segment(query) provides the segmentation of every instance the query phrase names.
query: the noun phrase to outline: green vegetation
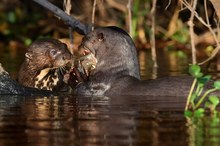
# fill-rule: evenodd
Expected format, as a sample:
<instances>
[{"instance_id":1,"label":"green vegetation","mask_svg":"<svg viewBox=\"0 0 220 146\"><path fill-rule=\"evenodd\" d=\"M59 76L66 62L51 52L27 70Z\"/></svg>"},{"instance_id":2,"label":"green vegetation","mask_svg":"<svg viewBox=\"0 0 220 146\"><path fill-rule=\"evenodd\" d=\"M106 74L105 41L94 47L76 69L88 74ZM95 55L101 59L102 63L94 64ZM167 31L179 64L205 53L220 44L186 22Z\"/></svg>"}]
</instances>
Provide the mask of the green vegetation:
<instances>
[{"instance_id":1,"label":"green vegetation","mask_svg":"<svg viewBox=\"0 0 220 146\"><path fill-rule=\"evenodd\" d=\"M0 13L0 34L4 35L5 41L16 40L23 42L24 44L28 46L32 42L31 37L33 37L34 34L29 33L32 32L35 24L37 23L37 21L41 16L41 15L37 13L33 13L29 14L20 8L18 7L15 8L15 9L4 12L5 13Z\"/></svg>"},{"instance_id":2,"label":"green vegetation","mask_svg":"<svg viewBox=\"0 0 220 146\"><path fill-rule=\"evenodd\" d=\"M143 20L144 22L144 17L150 12L150 8L149 10L145 5L145 3L150 3L151 0L146 1L148 2L139 1L141 0L138 0L134 1L132 8L132 28L133 36L130 36L134 39L138 36L138 32L137 29L141 26L139 25L144 25L142 26L140 27L145 27L143 26L145 25L139 23L144 23ZM147 29L144 31L149 32L149 28L148 27L144 28Z\"/></svg>"},{"instance_id":3,"label":"green vegetation","mask_svg":"<svg viewBox=\"0 0 220 146\"><path fill-rule=\"evenodd\" d=\"M189 41L189 31L186 25L182 25L182 27L177 30L176 31L170 38L173 40L177 41L178 43L182 43L182 44L190 42ZM178 21L180 21L179 19ZM181 21L180 23L182 23Z\"/></svg>"},{"instance_id":4,"label":"green vegetation","mask_svg":"<svg viewBox=\"0 0 220 146\"><path fill-rule=\"evenodd\" d=\"M218 146L219 144L219 139L220 131L219 127L220 123L220 118L217 116L206 116L202 117L194 117L188 118L187 116L187 124L188 130L187 128L187 133L189 136L189 144L187 145L195 146L210 145L214 146Z\"/></svg>"},{"instance_id":5,"label":"green vegetation","mask_svg":"<svg viewBox=\"0 0 220 146\"><path fill-rule=\"evenodd\" d=\"M191 65L189 69L189 71L190 75L194 77L194 80L189 93L187 100L185 111L185 116L191 117L192 116L200 117L204 115L205 111L206 112L210 114L216 114L216 108L219 103L219 97L210 93L213 93L215 91L220 90L220 81L217 81L213 82L209 80L211 80L211 76L209 75L204 75L201 71L201 70L200 66L196 65ZM204 93L204 89L205 89L207 84L212 84L212 88L207 90ZM202 106L203 104L203 108Z\"/></svg>"}]
</instances>

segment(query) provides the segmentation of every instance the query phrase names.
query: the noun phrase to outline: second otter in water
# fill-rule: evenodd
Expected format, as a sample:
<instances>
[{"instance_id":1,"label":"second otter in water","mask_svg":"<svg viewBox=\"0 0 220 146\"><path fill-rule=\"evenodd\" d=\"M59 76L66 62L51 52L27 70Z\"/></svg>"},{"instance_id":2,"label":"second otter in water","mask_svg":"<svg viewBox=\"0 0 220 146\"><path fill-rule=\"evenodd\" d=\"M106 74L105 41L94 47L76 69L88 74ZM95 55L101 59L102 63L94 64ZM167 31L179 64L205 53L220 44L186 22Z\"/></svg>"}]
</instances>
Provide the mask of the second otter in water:
<instances>
[{"instance_id":1,"label":"second otter in water","mask_svg":"<svg viewBox=\"0 0 220 146\"><path fill-rule=\"evenodd\" d=\"M18 81L23 85L27 87L31 87L48 90L56 91L60 91L63 87L65 83L63 81L63 75L65 71L64 71L65 66L72 63L73 62L73 58L71 53L70 52L67 48L66 44L62 43L59 41L55 39L41 39L32 43L28 49L25 55L25 59L22 65L21 66L18 77Z\"/></svg>"},{"instance_id":2,"label":"second otter in water","mask_svg":"<svg viewBox=\"0 0 220 146\"><path fill-rule=\"evenodd\" d=\"M108 27L101 27L96 29L85 36L79 48L79 52L84 55L91 53L96 57L97 61L96 68L91 71L88 80L78 85L75 90L75 94L82 95L140 95L163 96L186 96L190 88L192 81L192 77L165 77L160 79L140 81L139 65L135 46L130 36L123 30L117 27L111 26Z\"/></svg>"}]
</instances>

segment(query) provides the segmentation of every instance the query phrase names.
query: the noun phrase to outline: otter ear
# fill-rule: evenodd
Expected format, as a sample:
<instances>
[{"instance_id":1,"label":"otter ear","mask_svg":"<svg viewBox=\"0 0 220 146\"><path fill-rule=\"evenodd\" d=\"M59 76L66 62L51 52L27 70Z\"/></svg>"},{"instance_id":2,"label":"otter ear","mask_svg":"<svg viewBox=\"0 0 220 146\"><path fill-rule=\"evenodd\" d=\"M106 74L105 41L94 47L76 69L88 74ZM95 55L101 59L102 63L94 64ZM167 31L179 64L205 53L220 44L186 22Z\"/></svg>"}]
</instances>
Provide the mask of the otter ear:
<instances>
[{"instance_id":1,"label":"otter ear","mask_svg":"<svg viewBox=\"0 0 220 146\"><path fill-rule=\"evenodd\" d=\"M99 33L98 35L98 39L99 41L103 41L104 40L104 36L103 33Z\"/></svg>"},{"instance_id":2,"label":"otter ear","mask_svg":"<svg viewBox=\"0 0 220 146\"><path fill-rule=\"evenodd\" d=\"M32 55L29 53L25 53L25 58L26 56L27 60L32 60Z\"/></svg>"}]
</instances>

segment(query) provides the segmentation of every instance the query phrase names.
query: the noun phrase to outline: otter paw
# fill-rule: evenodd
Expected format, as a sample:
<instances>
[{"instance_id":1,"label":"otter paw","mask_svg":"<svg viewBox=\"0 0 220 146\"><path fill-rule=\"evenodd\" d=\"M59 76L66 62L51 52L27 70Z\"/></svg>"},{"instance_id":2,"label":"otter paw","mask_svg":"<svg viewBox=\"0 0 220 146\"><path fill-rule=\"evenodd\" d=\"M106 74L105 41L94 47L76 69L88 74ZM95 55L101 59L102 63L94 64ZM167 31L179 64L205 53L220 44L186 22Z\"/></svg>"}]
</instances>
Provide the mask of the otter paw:
<instances>
[{"instance_id":1,"label":"otter paw","mask_svg":"<svg viewBox=\"0 0 220 146\"><path fill-rule=\"evenodd\" d=\"M75 66L74 68L72 68L69 72L64 75L64 77L63 81L67 84L72 88L74 89L76 86L83 82L87 80L87 76L86 76L79 71Z\"/></svg>"}]
</instances>

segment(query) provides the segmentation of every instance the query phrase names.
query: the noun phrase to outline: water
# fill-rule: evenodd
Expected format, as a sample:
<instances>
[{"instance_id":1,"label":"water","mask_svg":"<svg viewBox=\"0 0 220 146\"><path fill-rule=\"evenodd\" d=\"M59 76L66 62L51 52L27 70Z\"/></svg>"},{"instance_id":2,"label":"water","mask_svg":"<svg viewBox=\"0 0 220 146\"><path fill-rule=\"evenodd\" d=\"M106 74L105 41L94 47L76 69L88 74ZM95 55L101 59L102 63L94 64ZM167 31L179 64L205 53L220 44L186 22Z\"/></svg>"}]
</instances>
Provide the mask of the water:
<instances>
[{"instance_id":1,"label":"water","mask_svg":"<svg viewBox=\"0 0 220 146\"><path fill-rule=\"evenodd\" d=\"M151 146L185 146L220 145L220 122L219 118L208 117L199 119L187 119L183 116L183 112L186 100L185 97L169 97L159 96L155 97L147 96L91 97L80 97L68 95L62 96L38 97L4 96L0 96L0 145L37 145L44 146L48 145L55 146L65 145L80 146ZM141 67L142 78L144 79L170 75L174 76L186 74L187 61L176 56L160 52L158 65L161 66L158 70L152 70L151 64L152 62L148 59L149 55L148 51L140 51L139 56ZM1 58L1 62L12 74L16 74L18 62L11 63Z\"/></svg>"},{"instance_id":2,"label":"water","mask_svg":"<svg viewBox=\"0 0 220 146\"><path fill-rule=\"evenodd\" d=\"M176 145L180 146L193 145L219 145L220 143L219 137L220 135L219 119L202 119L195 124L191 121L184 118L183 111L185 100L183 97L101 97L75 97L71 96L55 97L16 97L0 96L0 145L54 145L74 145L86 146L97 145L117 145L144 146L148 145L159 146L167 146Z\"/></svg>"},{"instance_id":3,"label":"water","mask_svg":"<svg viewBox=\"0 0 220 146\"><path fill-rule=\"evenodd\" d=\"M70 96L58 97L6 97L2 96L0 100L1 105L0 112L0 145L14 145L18 144L25 145L84 145L156 145L187 145L187 127L185 126L186 120L182 115L183 103L184 100L180 99L174 101L172 100L177 98L167 97L168 98L149 97L74 97Z\"/></svg>"}]
</instances>

